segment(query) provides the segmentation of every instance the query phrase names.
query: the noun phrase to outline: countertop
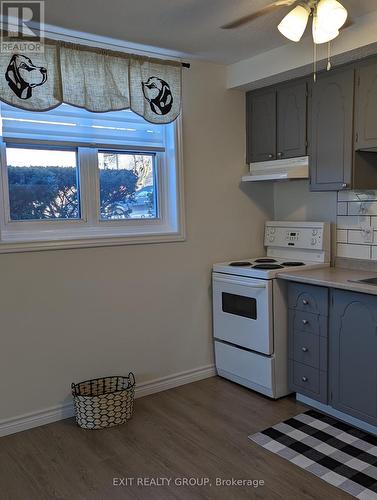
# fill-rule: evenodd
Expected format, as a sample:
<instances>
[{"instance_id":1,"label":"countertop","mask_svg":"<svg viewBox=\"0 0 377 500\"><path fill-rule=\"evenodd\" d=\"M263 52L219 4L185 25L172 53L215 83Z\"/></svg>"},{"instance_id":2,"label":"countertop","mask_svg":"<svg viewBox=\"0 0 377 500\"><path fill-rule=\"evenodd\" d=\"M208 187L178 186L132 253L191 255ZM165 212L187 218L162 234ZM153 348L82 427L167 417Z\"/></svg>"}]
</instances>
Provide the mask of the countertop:
<instances>
[{"instance_id":1,"label":"countertop","mask_svg":"<svg viewBox=\"0 0 377 500\"><path fill-rule=\"evenodd\" d=\"M326 268L315 269L303 271L283 271L278 273L277 277L285 280L316 285L365 293L375 295L377 295L377 286L352 282L355 280L377 277L377 271L365 271L350 269L339 267L328 267Z\"/></svg>"}]
</instances>

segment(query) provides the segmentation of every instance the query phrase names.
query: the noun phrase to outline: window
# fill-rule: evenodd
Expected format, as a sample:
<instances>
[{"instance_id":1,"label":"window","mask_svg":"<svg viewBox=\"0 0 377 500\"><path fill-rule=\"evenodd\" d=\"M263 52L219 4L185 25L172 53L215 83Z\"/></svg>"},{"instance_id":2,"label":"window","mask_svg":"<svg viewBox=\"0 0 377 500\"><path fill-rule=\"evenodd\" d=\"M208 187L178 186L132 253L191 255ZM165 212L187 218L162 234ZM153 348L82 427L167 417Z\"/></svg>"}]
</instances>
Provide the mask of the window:
<instances>
[{"instance_id":1,"label":"window","mask_svg":"<svg viewBox=\"0 0 377 500\"><path fill-rule=\"evenodd\" d=\"M24 111L1 103L2 125L1 162L2 181L1 185L2 205L0 243L0 252L40 248L52 248L179 240L183 239L180 159L179 148L179 122L167 125L152 125L129 110L97 114L63 104L54 110L42 113Z\"/></svg>"},{"instance_id":2,"label":"window","mask_svg":"<svg viewBox=\"0 0 377 500\"><path fill-rule=\"evenodd\" d=\"M30 149L11 147L7 147L6 150L10 221L52 219L80 219L79 183L76 152L63 150Z\"/></svg>"},{"instance_id":3,"label":"window","mask_svg":"<svg viewBox=\"0 0 377 500\"><path fill-rule=\"evenodd\" d=\"M127 219L141 219L145 218L152 219L157 219L157 204L155 156L151 154L137 154L123 153L108 151L100 151L98 155L100 195L100 214L102 220Z\"/></svg>"}]
</instances>

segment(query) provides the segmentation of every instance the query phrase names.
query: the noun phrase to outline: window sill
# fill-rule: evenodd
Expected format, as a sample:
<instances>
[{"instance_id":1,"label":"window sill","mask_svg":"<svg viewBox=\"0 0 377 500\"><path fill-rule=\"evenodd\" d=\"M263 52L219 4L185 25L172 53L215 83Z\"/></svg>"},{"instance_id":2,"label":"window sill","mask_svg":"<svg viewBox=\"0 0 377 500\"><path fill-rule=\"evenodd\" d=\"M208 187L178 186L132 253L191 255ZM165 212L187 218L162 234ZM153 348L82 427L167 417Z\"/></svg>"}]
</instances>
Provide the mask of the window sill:
<instances>
[{"instance_id":1,"label":"window sill","mask_svg":"<svg viewBox=\"0 0 377 500\"><path fill-rule=\"evenodd\" d=\"M3 233L0 243L0 254L24 252L82 248L101 247L130 245L141 244L151 244L186 241L184 231L178 232L171 232L155 234L131 235L93 236L95 235L82 236L75 238L58 237L54 238L34 239L20 239L20 235L9 237Z\"/></svg>"}]
</instances>

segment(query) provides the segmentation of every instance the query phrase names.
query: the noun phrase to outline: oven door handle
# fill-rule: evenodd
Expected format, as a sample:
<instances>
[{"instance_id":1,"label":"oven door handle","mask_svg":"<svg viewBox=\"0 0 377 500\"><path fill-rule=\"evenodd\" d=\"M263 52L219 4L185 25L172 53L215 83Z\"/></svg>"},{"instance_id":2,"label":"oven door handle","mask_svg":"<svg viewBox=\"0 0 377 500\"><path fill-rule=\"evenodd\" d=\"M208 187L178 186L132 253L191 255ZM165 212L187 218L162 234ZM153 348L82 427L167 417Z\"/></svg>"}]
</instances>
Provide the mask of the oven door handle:
<instances>
[{"instance_id":1,"label":"oven door handle","mask_svg":"<svg viewBox=\"0 0 377 500\"><path fill-rule=\"evenodd\" d=\"M228 279L220 278L216 277L215 279L214 277L214 282L220 282L228 284L233 284L246 286L250 288L256 288L261 289L266 288L266 285L265 284L261 284L245 283L246 282L230 279L232 280Z\"/></svg>"}]
</instances>

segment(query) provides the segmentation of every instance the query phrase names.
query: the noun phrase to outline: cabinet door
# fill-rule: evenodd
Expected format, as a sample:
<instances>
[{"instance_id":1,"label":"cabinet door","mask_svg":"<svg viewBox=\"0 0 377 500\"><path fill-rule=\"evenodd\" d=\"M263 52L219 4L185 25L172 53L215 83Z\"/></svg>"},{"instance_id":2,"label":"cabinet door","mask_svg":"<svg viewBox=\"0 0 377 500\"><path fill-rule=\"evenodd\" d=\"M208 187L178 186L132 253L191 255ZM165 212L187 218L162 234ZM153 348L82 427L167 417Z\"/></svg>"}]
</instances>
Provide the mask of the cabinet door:
<instances>
[{"instance_id":1,"label":"cabinet door","mask_svg":"<svg viewBox=\"0 0 377 500\"><path fill-rule=\"evenodd\" d=\"M377 148L377 122L376 118L377 114L377 62L373 61L366 64L361 64L358 70L356 104L356 115L357 119L356 124L356 149L369 148Z\"/></svg>"},{"instance_id":2,"label":"cabinet door","mask_svg":"<svg viewBox=\"0 0 377 500\"><path fill-rule=\"evenodd\" d=\"M313 85L312 98L311 148L310 165L311 190L319 191L338 190L350 186L352 177L353 155L353 112L354 90L354 68L344 70L334 71L319 76L317 82Z\"/></svg>"},{"instance_id":3,"label":"cabinet door","mask_svg":"<svg viewBox=\"0 0 377 500\"><path fill-rule=\"evenodd\" d=\"M276 159L276 92L273 88L269 90L260 92L251 92L247 94L247 163L265 161Z\"/></svg>"},{"instance_id":4,"label":"cabinet door","mask_svg":"<svg viewBox=\"0 0 377 500\"><path fill-rule=\"evenodd\" d=\"M307 145L307 84L305 80L294 84L279 87L277 91L277 155L278 159L297 157L306 155Z\"/></svg>"},{"instance_id":5,"label":"cabinet door","mask_svg":"<svg viewBox=\"0 0 377 500\"><path fill-rule=\"evenodd\" d=\"M332 294L332 305L330 313L330 329L329 333L330 351L330 367L331 405L335 408L360 419L376 425L377 421L377 297L365 294L334 290Z\"/></svg>"}]
</instances>

